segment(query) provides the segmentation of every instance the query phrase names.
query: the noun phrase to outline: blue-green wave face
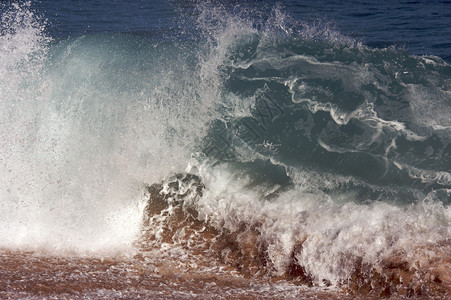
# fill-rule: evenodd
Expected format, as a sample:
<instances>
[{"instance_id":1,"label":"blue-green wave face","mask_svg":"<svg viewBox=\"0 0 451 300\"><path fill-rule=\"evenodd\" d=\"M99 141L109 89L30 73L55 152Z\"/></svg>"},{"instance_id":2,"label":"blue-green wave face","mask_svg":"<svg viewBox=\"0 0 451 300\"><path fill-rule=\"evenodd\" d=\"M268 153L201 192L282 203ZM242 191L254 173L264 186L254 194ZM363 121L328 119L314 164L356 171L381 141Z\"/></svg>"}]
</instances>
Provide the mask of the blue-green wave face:
<instances>
[{"instance_id":1,"label":"blue-green wave face","mask_svg":"<svg viewBox=\"0 0 451 300\"><path fill-rule=\"evenodd\" d=\"M220 161L237 162L246 162L257 159L270 161L286 168L289 172L306 171L343 178L343 182L331 187L316 187L329 193L357 193L356 201L381 200L412 202L422 199L431 192L445 202L449 201L451 154L450 138L451 122L449 118L451 111L451 67L438 57L417 57L397 49L372 49L340 36L329 37L323 30L316 28L307 35L305 31L312 28L301 28L295 35L286 28L283 33L263 30L256 30L244 33L228 46L225 62L220 66L222 109L224 117L214 123L205 142L204 153Z\"/></svg>"}]
</instances>

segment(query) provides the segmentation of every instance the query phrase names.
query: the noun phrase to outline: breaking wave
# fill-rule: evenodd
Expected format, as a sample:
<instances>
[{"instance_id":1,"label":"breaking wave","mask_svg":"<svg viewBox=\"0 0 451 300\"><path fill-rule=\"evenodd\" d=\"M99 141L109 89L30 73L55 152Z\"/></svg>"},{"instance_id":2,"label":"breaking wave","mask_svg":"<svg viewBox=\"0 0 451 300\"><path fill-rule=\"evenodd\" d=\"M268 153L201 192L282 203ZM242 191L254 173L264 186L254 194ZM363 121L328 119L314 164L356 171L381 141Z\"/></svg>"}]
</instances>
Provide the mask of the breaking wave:
<instances>
[{"instance_id":1,"label":"breaking wave","mask_svg":"<svg viewBox=\"0 0 451 300\"><path fill-rule=\"evenodd\" d=\"M409 295L445 293L450 287L451 187L451 122L451 66L438 57L418 57L398 49L374 49L339 34L331 28L294 21L277 6L264 21L255 21L249 11L231 14L219 7L202 6L196 20L198 38L157 41L135 33L85 35L55 40L46 35L45 24L27 4L13 4L2 13L0 41L0 96L0 142L0 247L75 253L101 253L127 250L150 260L175 257L188 268L222 266L247 277L288 279L312 286L346 287L362 294L368 293Z\"/></svg>"}]
</instances>

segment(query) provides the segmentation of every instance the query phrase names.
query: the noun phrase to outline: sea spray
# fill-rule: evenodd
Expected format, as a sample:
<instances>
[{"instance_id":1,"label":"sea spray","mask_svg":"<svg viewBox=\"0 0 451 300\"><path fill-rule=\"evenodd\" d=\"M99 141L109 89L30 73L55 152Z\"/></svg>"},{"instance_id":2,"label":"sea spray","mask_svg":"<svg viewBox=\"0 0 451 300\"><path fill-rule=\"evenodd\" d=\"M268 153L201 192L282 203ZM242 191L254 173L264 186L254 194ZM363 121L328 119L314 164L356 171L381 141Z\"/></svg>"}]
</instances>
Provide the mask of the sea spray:
<instances>
[{"instance_id":1,"label":"sea spray","mask_svg":"<svg viewBox=\"0 0 451 300\"><path fill-rule=\"evenodd\" d=\"M214 70L209 72L207 67L200 68L198 63L201 58L195 45L187 43L172 44L153 42L138 36L124 34L112 35L82 36L55 41L46 38L44 22L35 17L28 4L22 6L14 4L3 14L2 35L2 123L1 135L2 181L2 240L3 246L79 251L113 251L117 248L130 249L138 231L143 207L145 184L156 181L184 168L193 148L204 134L204 128L213 114L207 113L215 95Z\"/></svg>"}]
</instances>

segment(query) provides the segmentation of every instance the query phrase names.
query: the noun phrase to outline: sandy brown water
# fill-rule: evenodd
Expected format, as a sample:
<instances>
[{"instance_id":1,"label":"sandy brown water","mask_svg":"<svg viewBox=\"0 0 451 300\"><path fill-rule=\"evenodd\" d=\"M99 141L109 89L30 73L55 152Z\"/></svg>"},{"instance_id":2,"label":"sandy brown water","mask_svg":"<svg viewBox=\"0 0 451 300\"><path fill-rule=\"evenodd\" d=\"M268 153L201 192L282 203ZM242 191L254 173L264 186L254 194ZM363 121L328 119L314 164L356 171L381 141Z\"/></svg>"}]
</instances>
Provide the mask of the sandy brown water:
<instances>
[{"instance_id":1,"label":"sandy brown water","mask_svg":"<svg viewBox=\"0 0 451 300\"><path fill-rule=\"evenodd\" d=\"M41 252L30 252L0 249L0 299L377 299L381 298L402 299L451 299L451 272L450 245L437 245L438 249L424 247L414 250L420 264L411 268L406 259L407 253L399 253L382 262L382 269L376 270L364 265L356 265L354 274L349 282L336 288L314 286L301 267L293 263L283 276L275 276L264 272L264 266L258 267L262 260L254 255L259 253L251 243L243 242L243 233L220 237L223 241L215 246L230 250L226 260L218 254L198 251L184 251L184 247L174 247L170 252L159 249L140 249L134 254L99 257L87 256L58 255ZM441 251L443 256L430 255Z\"/></svg>"},{"instance_id":2,"label":"sandy brown water","mask_svg":"<svg viewBox=\"0 0 451 300\"><path fill-rule=\"evenodd\" d=\"M262 280L249 279L229 271L212 270L212 272L198 272L192 269L182 269L166 263L158 265L150 264L139 258L112 257L108 258L89 258L52 256L30 252L2 250L0 256L0 298L5 299L154 299L297 299L301 298L322 299L335 299L352 298L343 292L323 289L314 289L284 281L266 282Z\"/></svg>"}]
</instances>

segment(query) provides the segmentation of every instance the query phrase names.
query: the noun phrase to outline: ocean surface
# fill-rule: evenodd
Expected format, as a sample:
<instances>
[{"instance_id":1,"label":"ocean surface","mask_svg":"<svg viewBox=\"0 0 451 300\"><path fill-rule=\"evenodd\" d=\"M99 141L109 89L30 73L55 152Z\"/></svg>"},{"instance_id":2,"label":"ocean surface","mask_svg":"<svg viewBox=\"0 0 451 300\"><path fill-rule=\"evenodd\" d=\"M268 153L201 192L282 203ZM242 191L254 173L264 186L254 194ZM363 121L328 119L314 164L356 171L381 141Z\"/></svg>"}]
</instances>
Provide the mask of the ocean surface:
<instances>
[{"instance_id":1,"label":"ocean surface","mask_svg":"<svg viewBox=\"0 0 451 300\"><path fill-rule=\"evenodd\" d=\"M0 11L0 299L250 299L442 298L451 296L451 1L63 1L1 1Z\"/></svg>"}]
</instances>

